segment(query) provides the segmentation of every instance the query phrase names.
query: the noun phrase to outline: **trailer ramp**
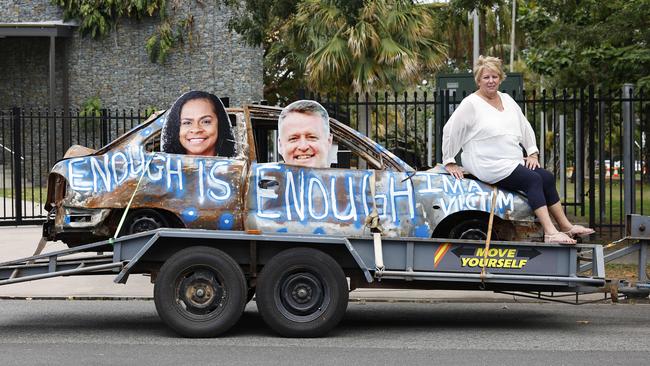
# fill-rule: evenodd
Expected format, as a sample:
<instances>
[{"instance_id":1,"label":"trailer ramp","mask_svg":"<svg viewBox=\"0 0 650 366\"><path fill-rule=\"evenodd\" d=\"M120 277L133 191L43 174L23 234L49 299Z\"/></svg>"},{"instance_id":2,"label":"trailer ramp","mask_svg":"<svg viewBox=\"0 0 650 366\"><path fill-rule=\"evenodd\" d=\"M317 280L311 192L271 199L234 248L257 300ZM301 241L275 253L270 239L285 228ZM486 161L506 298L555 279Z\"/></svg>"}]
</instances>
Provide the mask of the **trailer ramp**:
<instances>
[{"instance_id":1,"label":"trailer ramp","mask_svg":"<svg viewBox=\"0 0 650 366\"><path fill-rule=\"evenodd\" d=\"M111 241L107 240L58 251L42 254L0 263L0 285L5 285L36 280L63 276L86 275L114 275L120 272L131 260L121 258L123 245L140 247L149 242L156 236L155 232L137 234ZM109 254L98 254L105 250L113 251Z\"/></svg>"}]
</instances>

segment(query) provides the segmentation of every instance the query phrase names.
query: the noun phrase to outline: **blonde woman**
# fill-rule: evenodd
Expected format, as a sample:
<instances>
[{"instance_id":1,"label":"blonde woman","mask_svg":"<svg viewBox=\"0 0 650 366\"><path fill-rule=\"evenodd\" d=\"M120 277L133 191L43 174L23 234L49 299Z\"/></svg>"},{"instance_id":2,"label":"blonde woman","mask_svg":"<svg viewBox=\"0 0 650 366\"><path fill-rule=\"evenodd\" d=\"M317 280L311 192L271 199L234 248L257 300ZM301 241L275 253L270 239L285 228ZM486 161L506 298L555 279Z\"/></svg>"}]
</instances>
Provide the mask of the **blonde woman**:
<instances>
[{"instance_id":1,"label":"blonde woman","mask_svg":"<svg viewBox=\"0 0 650 366\"><path fill-rule=\"evenodd\" d=\"M463 171L456 163L454 158L461 149L464 168L481 180L504 189L526 192L529 204L540 221L544 231L544 241L548 243L576 244L574 237L592 235L595 230L570 223L563 210L555 185L555 176L540 167L534 131L518 105L509 95L498 91L500 84L505 78L500 58L480 56L474 70L477 91L466 97L452 115L443 130L443 164L448 172L457 179L463 179ZM523 156L521 145L526 151L527 158ZM551 217L555 219L559 229L554 225Z\"/></svg>"}]
</instances>

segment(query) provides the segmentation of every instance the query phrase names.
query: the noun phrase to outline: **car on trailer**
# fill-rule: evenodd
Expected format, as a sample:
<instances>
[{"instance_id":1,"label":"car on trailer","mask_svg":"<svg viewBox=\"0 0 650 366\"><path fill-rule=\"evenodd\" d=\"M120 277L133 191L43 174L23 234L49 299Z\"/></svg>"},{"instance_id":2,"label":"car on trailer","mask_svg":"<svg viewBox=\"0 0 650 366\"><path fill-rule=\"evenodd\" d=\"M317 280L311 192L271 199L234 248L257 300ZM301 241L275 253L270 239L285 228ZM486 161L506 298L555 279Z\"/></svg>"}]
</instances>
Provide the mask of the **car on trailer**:
<instances>
[{"instance_id":1,"label":"car on trailer","mask_svg":"<svg viewBox=\"0 0 650 366\"><path fill-rule=\"evenodd\" d=\"M335 235L362 235L365 229L364 220L375 209L385 235L398 237L485 239L493 187L474 179L455 180L440 166L424 171L417 171L382 146L335 119L330 119L331 129L338 152L337 164L328 169L305 168L286 165L267 151L281 108L253 105L228 109L235 141L236 156L232 158L180 155L160 152L160 136L167 114L156 113L143 123L97 151L78 146L71 147L49 173L46 207L49 213L44 236L75 246L113 237L130 202L120 235L132 234L162 227L231 230L255 229L264 232L308 233ZM524 196L516 192L497 190L496 213L492 236L496 240L540 240L543 232Z\"/></svg>"}]
</instances>

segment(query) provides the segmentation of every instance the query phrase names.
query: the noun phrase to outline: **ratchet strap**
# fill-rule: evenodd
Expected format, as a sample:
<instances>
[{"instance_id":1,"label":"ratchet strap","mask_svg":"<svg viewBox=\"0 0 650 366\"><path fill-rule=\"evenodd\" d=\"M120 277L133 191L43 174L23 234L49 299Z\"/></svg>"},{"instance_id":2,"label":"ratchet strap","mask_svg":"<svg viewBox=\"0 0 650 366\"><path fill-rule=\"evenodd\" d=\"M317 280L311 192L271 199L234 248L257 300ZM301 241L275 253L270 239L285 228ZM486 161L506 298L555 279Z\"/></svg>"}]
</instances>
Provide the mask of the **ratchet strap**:
<instances>
[{"instance_id":1,"label":"ratchet strap","mask_svg":"<svg viewBox=\"0 0 650 366\"><path fill-rule=\"evenodd\" d=\"M484 285L485 278L487 274L486 271L486 266L488 259L488 254L490 247L491 236L496 203L497 193L497 189L495 185L493 188L491 205L487 231L486 236L485 247L484 249L482 266L480 276L481 282L481 286L485 286Z\"/></svg>"},{"instance_id":2,"label":"ratchet strap","mask_svg":"<svg viewBox=\"0 0 650 366\"><path fill-rule=\"evenodd\" d=\"M369 180L372 200L372 210L366 218L365 220L365 224L370 230L373 236L374 251L376 272L376 277L381 277L381 273L384 269L383 254L381 235L383 228L380 223L378 212L375 199L375 186L376 182L375 171L373 170Z\"/></svg>"}]
</instances>

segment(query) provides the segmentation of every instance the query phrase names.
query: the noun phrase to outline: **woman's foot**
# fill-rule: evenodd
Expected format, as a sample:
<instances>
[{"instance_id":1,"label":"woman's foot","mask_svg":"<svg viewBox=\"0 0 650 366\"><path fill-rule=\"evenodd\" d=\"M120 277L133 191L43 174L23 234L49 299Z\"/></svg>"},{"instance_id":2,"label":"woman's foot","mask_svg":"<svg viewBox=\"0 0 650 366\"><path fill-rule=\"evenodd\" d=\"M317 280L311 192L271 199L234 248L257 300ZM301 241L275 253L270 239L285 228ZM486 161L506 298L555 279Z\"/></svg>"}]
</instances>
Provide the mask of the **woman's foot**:
<instances>
[{"instance_id":1,"label":"woman's foot","mask_svg":"<svg viewBox=\"0 0 650 366\"><path fill-rule=\"evenodd\" d=\"M568 231L564 231L565 234L573 238L587 236L595 233L595 230L594 230L590 228L579 225L573 225Z\"/></svg>"},{"instance_id":2,"label":"woman's foot","mask_svg":"<svg viewBox=\"0 0 650 366\"><path fill-rule=\"evenodd\" d=\"M545 234L544 237L544 242L547 243L555 243L565 245L575 245L576 241L566 234L562 232L558 232L550 234Z\"/></svg>"}]
</instances>

